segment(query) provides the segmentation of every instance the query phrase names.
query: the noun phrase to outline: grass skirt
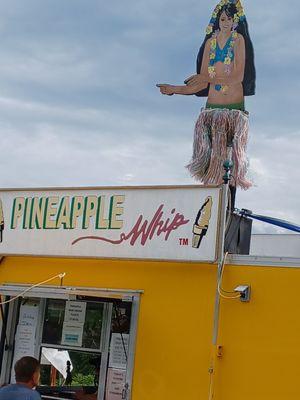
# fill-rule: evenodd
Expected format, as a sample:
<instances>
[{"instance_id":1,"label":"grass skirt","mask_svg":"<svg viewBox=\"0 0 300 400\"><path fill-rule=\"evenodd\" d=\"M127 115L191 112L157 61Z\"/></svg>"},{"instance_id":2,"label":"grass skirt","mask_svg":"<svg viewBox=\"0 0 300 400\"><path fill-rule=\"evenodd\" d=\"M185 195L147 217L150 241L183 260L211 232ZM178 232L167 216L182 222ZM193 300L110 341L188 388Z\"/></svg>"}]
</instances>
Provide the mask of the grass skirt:
<instances>
[{"instance_id":1,"label":"grass skirt","mask_svg":"<svg viewBox=\"0 0 300 400\"><path fill-rule=\"evenodd\" d=\"M228 146L232 146L232 158L233 164L232 177L230 185L247 189L252 186L251 182L246 178L248 163L246 152L246 148L248 139L249 123L248 114L240 110L218 109L203 109L200 114L196 123L195 128L192 160L187 166L188 170L195 179L200 181L204 184L222 184L224 172L223 163L228 157Z\"/></svg>"}]
</instances>

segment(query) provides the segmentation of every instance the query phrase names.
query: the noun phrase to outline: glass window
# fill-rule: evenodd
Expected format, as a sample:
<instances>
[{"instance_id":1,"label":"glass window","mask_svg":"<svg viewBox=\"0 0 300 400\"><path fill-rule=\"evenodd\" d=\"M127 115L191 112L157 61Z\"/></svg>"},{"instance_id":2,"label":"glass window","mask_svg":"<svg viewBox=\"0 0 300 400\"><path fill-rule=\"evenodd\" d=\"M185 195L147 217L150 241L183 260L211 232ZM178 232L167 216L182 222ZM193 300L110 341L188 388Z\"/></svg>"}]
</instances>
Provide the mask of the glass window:
<instances>
[{"instance_id":1,"label":"glass window","mask_svg":"<svg viewBox=\"0 0 300 400\"><path fill-rule=\"evenodd\" d=\"M40 385L38 390L41 394L45 395L49 394L64 398L68 394L72 396L79 390L83 390L86 393L97 393L101 361L101 356L96 353L89 353L80 351L56 349L57 348L48 348L42 347L40 359L41 366Z\"/></svg>"},{"instance_id":2,"label":"glass window","mask_svg":"<svg viewBox=\"0 0 300 400\"><path fill-rule=\"evenodd\" d=\"M111 330L112 333L125 333L123 334L129 333L130 328L131 312L131 303L119 302L114 302L113 307Z\"/></svg>"},{"instance_id":3,"label":"glass window","mask_svg":"<svg viewBox=\"0 0 300 400\"><path fill-rule=\"evenodd\" d=\"M68 319L68 311L66 313L66 301L64 300L47 299L46 306L43 330L43 343L53 345L76 346L91 349L100 349L101 335L103 316L103 303L97 302L68 302L68 309L70 309L70 304L79 305L81 306L82 314L78 321L73 322ZM64 341L62 342L63 333L64 335Z\"/></svg>"},{"instance_id":4,"label":"glass window","mask_svg":"<svg viewBox=\"0 0 300 400\"><path fill-rule=\"evenodd\" d=\"M65 309L65 301L61 300L47 299L46 306L44 322L43 333L43 342L51 344L61 344L61 339L64 319Z\"/></svg>"}]
</instances>

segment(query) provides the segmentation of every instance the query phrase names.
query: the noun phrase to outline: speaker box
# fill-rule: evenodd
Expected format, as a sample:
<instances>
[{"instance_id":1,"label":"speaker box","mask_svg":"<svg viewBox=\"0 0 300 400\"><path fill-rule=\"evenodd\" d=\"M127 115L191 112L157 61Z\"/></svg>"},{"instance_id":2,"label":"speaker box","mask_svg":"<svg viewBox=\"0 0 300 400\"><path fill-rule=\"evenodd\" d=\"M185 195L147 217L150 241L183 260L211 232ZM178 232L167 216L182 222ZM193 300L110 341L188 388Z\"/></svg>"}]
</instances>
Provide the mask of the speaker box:
<instances>
[{"instance_id":1,"label":"speaker box","mask_svg":"<svg viewBox=\"0 0 300 400\"><path fill-rule=\"evenodd\" d=\"M226 229L225 234L225 238L224 251L230 254L234 254L249 255L250 251L251 236L252 226L252 220L244 216L230 212L232 213L228 213Z\"/></svg>"}]
</instances>

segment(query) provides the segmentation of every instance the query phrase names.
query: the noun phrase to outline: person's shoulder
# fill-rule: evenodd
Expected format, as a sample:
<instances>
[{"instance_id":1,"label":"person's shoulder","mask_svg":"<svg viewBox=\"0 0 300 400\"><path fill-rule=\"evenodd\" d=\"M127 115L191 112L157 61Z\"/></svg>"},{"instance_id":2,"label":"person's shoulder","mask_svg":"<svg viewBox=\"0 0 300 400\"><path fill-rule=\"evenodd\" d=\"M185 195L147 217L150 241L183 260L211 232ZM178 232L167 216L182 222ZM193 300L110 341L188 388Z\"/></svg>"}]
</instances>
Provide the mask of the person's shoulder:
<instances>
[{"instance_id":1,"label":"person's shoulder","mask_svg":"<svg viewBox=\"0 0 300 400\"><path fill-rule=\"evenodd\" d=\"M215 37L214 36L210 37L210 38L206 40L205 47L205 51L209 51L209 49L210 49L212 45L212 41L215 40Z\"/></svg>"},{"instance_id":2,"label":"person's shoulder","mask_svg":"<svg viewBox=\"0 0 300 400\"><path fill-rule=\"evenodd\" d=\"M211 46L212 41L215 41L216 40L216 36L215 35L211 36L211 37L207 39L206 44L206 46Z\"/></svg>"},{"instance_id":3,"label":"person's shoulder","mask_svg":"<svg viewBox=\"0 0 300 400\"><path fill-rule=\"evenodd\" d=\"M13 385L6 385L0 388L0 400L5 400L13 398L15 398L15 393Z\"/></svg>"},{"instance_id":4,"label":"person's shoulder","mask_svg":"<svg viewBox=\"0 0 300 400\"><path fill-rule=\"evenodd\" d=\"M237 43L244 43L245 41L243 35L239 33L237 33Z\"/></svg>"},{"instance_id":5,"label":"person's shoulder","mask_svg":"<svg viewBox=\"0 0 300 400\"><path fill-rule=\"evenodd\" d=\"M0 389L0 394L3 393L3 394L8 393L13 393L17 395L18 395L22 394L27 396L25 397L31 400L41 400L41 396L40 395L37 391L23 385L17 384L11 384L5 386ZM1 400L1 394L0 396L0 400Z\"/></svg>"},{"instance_id":6,"label":"person's shoulder","mask_svg":"<svg viewBox=\"0 0 300 400\"><path fill-rule=\"evenodd\" d=\"M39 392L38 392L35 390L31 390L30 399L31 400L41 400L41 396L40 396Z\"/></svg>"},{"instance_id":7,"label":"person's shoulder","mask_svg":"<svg viewBox=\"0 0 300 400\"><path fill-rule=\"evenodd\" d=\"M7 384L3 386L0 388L0 393L2 393L9 392L13 390L13 385L9 384L8 386Z\"/></svg>"}]
</instances>

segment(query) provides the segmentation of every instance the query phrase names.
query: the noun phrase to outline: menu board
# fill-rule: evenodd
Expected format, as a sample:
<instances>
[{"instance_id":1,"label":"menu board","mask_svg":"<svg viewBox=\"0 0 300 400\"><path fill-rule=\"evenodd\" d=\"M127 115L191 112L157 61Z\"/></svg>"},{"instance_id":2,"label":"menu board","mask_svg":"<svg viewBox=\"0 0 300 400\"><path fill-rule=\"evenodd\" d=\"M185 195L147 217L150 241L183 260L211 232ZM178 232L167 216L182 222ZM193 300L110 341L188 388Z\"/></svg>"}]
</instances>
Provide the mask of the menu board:
<instances>
[{"instance_id":1,"label":"menu board","mask_svg":"<svg viewBox=\"0 0 300 400\"><path fill-rule=\"evenodd\" d=\"M122 369L126 369L127 363L128 348L129 340L129 335L127 334L113 333L111 338L110 349L109 367L112 368Z\"/></svg>"},{"instance_id":2,"label":"menu board","mask_svg":"<svg viewBox=\"0 0 300 400\"><path fill-rule=\"evenodd\" d=\"M125 385L126 372L127 371L118 369L108 368L107 378L106 393L106 400L122 400L123 396L122 396Z\"/></svg>"},{"instance_id":3,"label":"menu board","mask_svg":"<svg viewBox=\"0 0 300 400\"><path fill-rule=\"evenodd\" d=\"M39 308L37 304L31 305L24 304L20 306L19 320L16 331L15 340L15 348L12 368L11 381L13 384L15 381L14 371L13 369L16 362L20 359L25 356L35 356L35 339L37 324Z\"/></svg>"},{"instance_id":4,"label":"menu board","mask_svg":"<svg viewBox=\"0 0 300 400\"><path fill-rule=\"evenodd\" d=\"M81 347L82 345L83 332L86 312L86 302L71 301L67 301L66 303L64 321L62 335L61 344L64 345L74 346Z\"/></svg>"}]
</instances>

